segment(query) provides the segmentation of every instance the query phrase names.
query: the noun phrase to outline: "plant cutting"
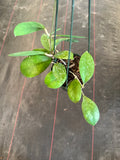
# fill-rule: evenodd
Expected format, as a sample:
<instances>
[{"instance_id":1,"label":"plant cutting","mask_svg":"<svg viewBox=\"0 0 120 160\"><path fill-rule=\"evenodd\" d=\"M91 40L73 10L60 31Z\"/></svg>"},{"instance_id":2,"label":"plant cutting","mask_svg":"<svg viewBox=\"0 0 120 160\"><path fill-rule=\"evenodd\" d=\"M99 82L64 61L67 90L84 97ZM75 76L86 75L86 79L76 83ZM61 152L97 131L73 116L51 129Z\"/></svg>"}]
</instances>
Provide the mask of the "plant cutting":
<instances>
[{"instance_id":1,"label":"plant cutting","mask_svg":"<svg viewBox=\"0 0 120 160\"><path fill-rule=\"evenodd\" d=\"M64 87L67 91L69 99L74 103L78 103L82 98L82 109L83 115L85 119L89 124L94 126L98 121L100 116L98 108L96 104L90 98L86 97L83 91L84 88L87 82L92 78L94 71L94 61L91 55L88 51L86 51L80 56L71 52L67 50L60 51L56 48L61 42L66 41L70 42L70 36L68 35L56 35L56 40L54 40L54 32L50 33L49 34L47 30L43 24L36 22L24 22L17 25L14 30L14 35L16 36L20 36L25 35L41 30L45 31L44 32L41 37L41 43L43 47L44 48L38 48L31 51L27 51L14 53L8 55L13 57L20 56L26 56L26 58L21 62L20 67L21 72L25 77L32 78L39 75L44 71L51 65L51 71L46 75L44 80L45 84L48 88L56 89L62 87ZM76 36L72 36L72 42L78 42L77 38L84 38L86 37ZM68 59L70 63L68 68ZM60 28L56 30L57 31L61 30L60 29Z\"/></svg>"}]
</instances>

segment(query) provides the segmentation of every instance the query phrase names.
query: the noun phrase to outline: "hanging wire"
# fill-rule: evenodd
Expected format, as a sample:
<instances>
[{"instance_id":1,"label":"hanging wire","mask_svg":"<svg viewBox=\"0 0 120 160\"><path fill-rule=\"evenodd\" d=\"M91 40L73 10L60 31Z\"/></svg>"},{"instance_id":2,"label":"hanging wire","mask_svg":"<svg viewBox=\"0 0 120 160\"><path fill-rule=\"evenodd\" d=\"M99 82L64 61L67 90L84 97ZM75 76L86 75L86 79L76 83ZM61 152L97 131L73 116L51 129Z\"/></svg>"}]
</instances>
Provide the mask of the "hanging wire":
<instances>
[{"instance_id":1,"label":"hanging wire","mask_svg":"<svg viewBox=\"0 0 120 160\"><path fill-rule=\"evenodd\" d=\"M55 22L55 26L54 39L54 56L55 54L55 48L56 36L57 25L58 15L58 8L59 0L56 0L56 11Z\"/></svg>"},{"instance_id":2,"label":"hanging wire","mask_svg":"<svg viewBox=\"0 0 120 160\"><path fill-rule=\"evenodd\" d=\"M88 52L90 52L90 44L91 30L91 0L89 0L88 7Z\"/></svg>"},{"instance_id":3,"label":"hanging wire","mask_svg":"<svg viewBox=\"0 0 120 160\"><path fill-rule=\"evenodd\" d=\"M73 22L74 8L74 0L72 0L72 7L71 18L71 22L70 35L69 49L68 61L67 70L67 74L66 85L66 89L68 86L68 77L69 71L70 59L70 55L72 42L72 36L73 26Z\"/></svg>"}]
</instances>

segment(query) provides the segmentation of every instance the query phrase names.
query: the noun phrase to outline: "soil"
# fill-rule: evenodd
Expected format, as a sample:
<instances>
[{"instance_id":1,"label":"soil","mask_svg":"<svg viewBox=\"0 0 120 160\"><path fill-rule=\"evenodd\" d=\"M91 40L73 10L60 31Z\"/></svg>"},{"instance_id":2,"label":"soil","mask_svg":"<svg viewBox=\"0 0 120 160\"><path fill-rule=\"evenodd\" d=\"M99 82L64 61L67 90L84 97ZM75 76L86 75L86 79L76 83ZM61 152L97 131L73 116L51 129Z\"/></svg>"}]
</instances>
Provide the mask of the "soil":
<instances>
[{"instance_id":1,"label":"soil","mask_svg":"<svg viewBox=\"0 0 120 160\"><path fill-rule=\"evenodd\" d=\"M74 79L74 75L71 73L69 72L72 72L77 76L81 83L82 84L83 84L79 71L79 66L80 56L75 54L74 55L74 60L70 60L69 70L68 79L68 84ZM68 61L66 60L64 60L66 64L65 69L66 67L66 71L67 71L67 67ZM66 81L63 85L63 87L66 87ZM59 59L58 62L62 63L63 64Z\"/></svg>"}]
</instances>

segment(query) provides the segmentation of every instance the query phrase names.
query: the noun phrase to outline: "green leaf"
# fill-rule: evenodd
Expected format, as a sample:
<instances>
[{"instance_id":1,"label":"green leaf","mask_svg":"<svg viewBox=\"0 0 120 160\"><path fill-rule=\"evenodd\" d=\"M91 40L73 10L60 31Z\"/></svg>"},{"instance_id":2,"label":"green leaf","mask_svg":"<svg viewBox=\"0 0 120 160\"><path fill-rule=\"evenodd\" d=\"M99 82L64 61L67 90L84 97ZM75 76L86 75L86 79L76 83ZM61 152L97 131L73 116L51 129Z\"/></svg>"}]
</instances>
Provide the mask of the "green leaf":
<instances>
[{"instance_id":1,"label":"green leaf","mask_svg":"<svg viewBox=\"0 0 120 160\"><path fill-rule=\"evenodd\" d=\"M69 51L66 50L56 53L54 57L60 59L68 59ZM72 59L74 59L73 54L74 53L70 52L70 59L74 60Z\"/></svg>"},{"instance_id":2,"label":"green leaf","mask_svg":"<svg viewBox=\"0 0 120 160\"><path fill-rule=\"evenodd\" d=\"M56 39L56 46L60 43L64 41L70 41L70 38L59 38L61 39ZM72 39L72 42L80 42L78 40Z\"/></svg>"},{"instance_id":3,"label":"green leaf","mask_svg":"<svg viewBox=\"0 0 120 160\"><path fill-rule=\"evenodd\" d=\"M49 54L51 52L49 51L44 48L36 48L38 49L33 49L33 51L39 51L44 52L45 55L45 53Z\"/></svg>"},{"instance_id":4,"label":"green leaf","mask_svg":"<svg viewBox=\"0 0 120 160\"><path fill-rule=\"evenodd\" d=\"M56 31L60 31L61 29L62 28L58 28L57 30L56 28ZM51 35L55 33L53 32L52 32Z\"/></svg>"},{"instance_id":5,"label":"green leaf","mask_svg":"<svg viewBox=\"0 0 120 160\"><path fill-rule=\"evenodd\" d=\"M72 39L72 42L80 42L78 40L74 39ZM67 40L70 42L70 39Z\"/></svg>"},{"instance_id":6,"label":"green leaf","mask_svg":"<svg viewBox=\"0 0 120 160\"><path fill-rule=\"evenodd\" d=\"M16 26L14 30L14 34L15 36L19 36L29 34L33 32L35 32L39 30L41 30L45 28L44 25L41 24L36 22L24 22L20 23Z\"/></svg>"},{"instance_id":7,"label":"green leaf","mask_svg":"<svg viewBox=\"0 0 120 160\"><path fill-rule=\"evenodd\" d=\"M64 83L66 79L66 70L64 66L65 65L60 64L62 63L57 63L55 64L54 65L52 71L47 74L44 81L48 88L56 89L61 87Z\"/></svg>"},{"instance_id":8,"label":"green leaf","mask_svg":"<svg viewBox=\"0 0 120 160\"><path fill-rule=\"evenodd\" d=\"M58 37L65 37L70 38L70 35L55 35ZM72 35L72 38L86 38L88 37L80 36L76 36Z\"/></svg>"},{"instance_id":9,"label":"green leaf","mask_svg":"<svg viewBox=\"0 0 120 160\"><path fill-rule=\"evenodd\" d=\"M44 33L41 37L41 43L46 50L50 51L51 49L51 52L54 48L54 41L51 37L51 47L50 44L50 40L49 36L48 36L45 34Z\"/></svg>"},{"instance_id":10,"label":"green leaf","mask_svg":"<svg viewBox=\"0 0 120 160\"><path fill-rule=\"evenodd\" d=\"M65 82L67 74L66 76L66 70L63 64L59 63L55 63L53 67L53 70L52 71L54 76L63 83Z\"/></svg>"},{"instance_id":11,"label":"green leaf","mask_svg":"<svg viewBox=\"0 0 120 160\"><path fill-rule=\"evenodd\" d=\"M75 103L79 102L81 98L81 86L80 82L76 79L73 80L73 82L72 80L68 86L68 91L67 89L68 95L69 97L72 102Z\"/></svg>"},{"instance_id":12,"label":"green leaf","mask_svg":"<svg viewBox=\"0 0 120 160\"><path fill-rule=\"evenodd\" d=\"M33 51L41 51L47 53L49 53L48 50L47 50L43 48L36 48L38 49L33 49Z\"/></svg>"},{"instance_id":13,"label":"green leaf","mask_svg":"<svg viewBox=\"0 0 120 160\"><path fill-rule=\"evenodd\" d=\"M92 100L85 96L83 96L82 109L83 115L86 121L90 124L94 126L98 121L100 117L100 114L97 106Z\"/></svg>"},{"instance_id":14,"label":"green leaf","mask_svg":"<svg viewBox=\"0 0 120 160\"><path fill-rule=\"evenodd\" d=\"M59 80L54 76L52 71L50 72L49 72L46 76L44 81L48 88L56 89L61 87L63 84L63 82Z\"/></svg>"},{"instance_id":15,"label":"green leaf","mask_svg":"<svg viewBox=\"0 0 120 160\"><path fill-rule=\"evenodd\" d=\"M24 52L19 52L10 54L7 56L13 56L14 57L21 56L25 56L38 55L45 55L45 52L41 51L22 51Z\"/></svg>"},{"instance_id":16,"label":"green leaf","mask_svg":"<svg viewBox=\"0 0 120 160\"><path fill-rule=\"evenodd\" d=\"M34 55L36 56L31 56L24 59L21 63L20 68L22 73L25 77L29 77L30 78L34 77L38 75L42 72L48 67L51 62L51 58L43 55Z\"/></svg>"},{"instance_id":17,"label":"green leaf","mask_svg":"<svg viewBox=\"0 0 120 160\"><path fill-rule=\"evenodd\" d=\"M79 64L79 69L82 80L84 84L89 80L91 80L89 79L93 76L94 70L94 61L92 57L88 52L87 50L85 53L83 53L80 59Z\"/></svg>"}]
</instances>

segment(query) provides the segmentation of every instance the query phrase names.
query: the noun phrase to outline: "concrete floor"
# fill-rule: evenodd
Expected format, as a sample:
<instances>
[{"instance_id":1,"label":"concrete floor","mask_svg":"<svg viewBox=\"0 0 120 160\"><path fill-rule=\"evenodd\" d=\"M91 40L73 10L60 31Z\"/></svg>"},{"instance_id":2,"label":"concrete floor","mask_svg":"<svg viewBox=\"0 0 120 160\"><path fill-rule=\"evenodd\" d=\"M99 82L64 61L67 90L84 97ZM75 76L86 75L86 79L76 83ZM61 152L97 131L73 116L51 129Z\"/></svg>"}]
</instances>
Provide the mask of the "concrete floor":
<instances>
[{"instance_id":1,"label":"concrete floor","mask_svg":"<svg viewBox=\"0 0 120 160\"><path fill-rule=\"evenodd\" d=\"M101 117L99 122L95 127L94 158L94 160L120 160L120 76L120 37L120 0L96 0L96 71L95 100L99 107ZM44 83L44 78L46 74L50 69L49 69L37 77L31 79L27 79L24 91L17 123L9 160L48 160L51 142L52 131L57 90L48 89ZM15 38L13 34L14 27L19 23L25 21L36 21L40 5L40 0L28 1L30 0L18 0L5 43L0 59L0 159L5 160L7 159L9 147L11 139L16 116L17 111L21 94L22 87L24 83L24 78L19 68L22 58L14 58L8 57L8 54L20 51L31 50L32 46L33 34ZM59 95L57 115L54 139L52 156L52 160L91 160L92 127L86 123L82 115L80 103L76 104L70 102L66 93L64 90L60 89ZM76 35L87 36L87 9L88 1L80 0L76 0L75 5L74 21L73 34ZM12 9L15 2L15 0L0 0L0 48L1 48ZM43 0L39 22L44 24L49 31L51 31L53 13L53 1L49 0ZM63 34L64 21L66 5L66 1L62 0L59 3L59 10L58 27L62 28L62 32ZM80 42L72 45L72 51L79 54L83 53L87 48L87 40L83 39ZM91 79L84 90L86 95L92 98L92 86L93 82ZM38 48L41 47L40 40L40 36L42 32L37 32L34 48ZM70 22L70 4L69 4L66 33L69 34ZM91 53L93 56L93 25L92 25L91 32ZM93 1L92 3L92 24L93 24ZM68 43L65 43L65 50L69 47Z\"/></svg>"}]
</instances>

